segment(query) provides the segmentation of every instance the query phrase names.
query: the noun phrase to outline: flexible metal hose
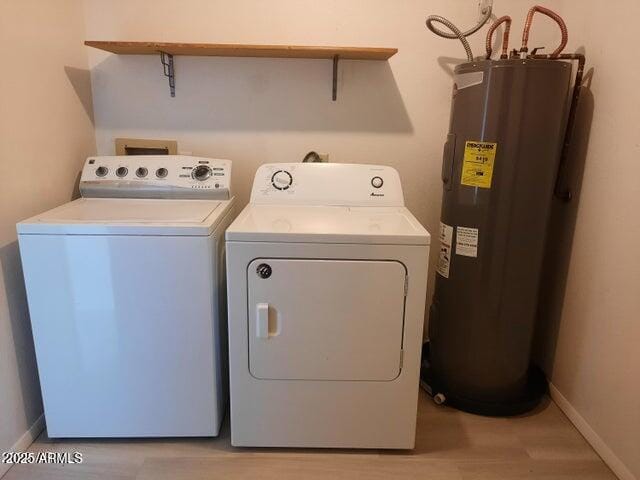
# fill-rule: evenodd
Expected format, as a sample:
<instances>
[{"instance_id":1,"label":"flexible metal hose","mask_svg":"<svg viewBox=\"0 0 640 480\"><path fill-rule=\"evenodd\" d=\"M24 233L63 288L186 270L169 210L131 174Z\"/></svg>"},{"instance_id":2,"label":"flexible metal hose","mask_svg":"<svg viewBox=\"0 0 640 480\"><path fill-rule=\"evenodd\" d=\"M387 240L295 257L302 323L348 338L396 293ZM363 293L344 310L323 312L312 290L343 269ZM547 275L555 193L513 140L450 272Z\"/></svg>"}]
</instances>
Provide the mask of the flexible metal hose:
<instances>
[{"instance_id":1,"label":"flexible metal hose","mask_svg":"<svg viewBox=\"0 0 640 480\"><path fill-rule=\"evenodd\" d=\"M528 50L527 45L531 26L534 14L537 12L541 13L553 19L558 24L561 31L561 35L562 37L560 45L550 54L551 58L557 57L566 46L568 39L568 31L565 22L559 15L548 8L537 5L529 10L524 27L522 39L522 46L520 51L526 53Z\"/></svg>"},{"instance_id":2,"label":"flexible metal hose","mask_svg":"<svg viewBox=\"0 0 640 480\"><path fill-rule=\"evenodd\" d=\"M482 11L483 15L480 20L476 25L464 32L459 33L464 37L469 36L476 32L488 21L491 16L492 12L492 8L490 5L485 7L485 11ZM446 20L439 16L435 15L427 18L427 27L435 34L441 37L449 39L453 39L460 38L459 34L453 33L449 33L441 30L434 26L429 24L429 18L437 17L441 19ZM448 24L447 26L451 28Z\"/></svg>"},{"instance_id":3,"label":"flexible metal hose","mask_svg":"<svg viewBox=\"0 0 640 480\"><path fill-rule=\"evenodd\" d=\"M468 61L473 62L473 53L464 33L459 30L450 20L438 15L432 15L426 18L426 24L427 28L437 35L446 38L454 39L456 38L460 40L466 52ZM433 26L434 22L442 24L448 28L454 33L443 35L441 31ZM474 32L484 24L482 24L470 33Z\"/></svg>"},{"instance_id":4,"label":"flexible metal hose","mask_svg":"<svg viewBox=\"0 0 640 480\"><path fill-rule=\"evenodd\" d=\"M505 59L507 58L509 37L512 20L510 16L503 16L498 18L489 29L487 33L486 42L486 59L490 59L492 52L492 42L493 34L500 24L505 23L505 29L503 34L502 47L502 53L501 58Z\"/></svg>"}]
</instances>

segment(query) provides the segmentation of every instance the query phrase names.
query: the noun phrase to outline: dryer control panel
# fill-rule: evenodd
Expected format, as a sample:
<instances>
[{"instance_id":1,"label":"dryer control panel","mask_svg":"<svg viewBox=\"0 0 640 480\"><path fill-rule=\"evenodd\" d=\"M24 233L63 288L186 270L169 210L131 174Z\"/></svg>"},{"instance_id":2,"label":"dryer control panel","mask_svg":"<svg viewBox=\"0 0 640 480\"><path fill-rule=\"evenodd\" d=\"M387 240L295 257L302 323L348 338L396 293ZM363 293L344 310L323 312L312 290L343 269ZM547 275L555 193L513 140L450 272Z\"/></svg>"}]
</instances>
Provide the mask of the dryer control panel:
<instances>
[{"instance_id":1,"label":"dryer control panel","mask_svg":"<svg viewBox=\"0 0 640 480\"><path fill-rule=\"evenodd\" d=\"M80 181L80 190L83 197L121 198L228 199L230 194L231 161L180 155L136 155L134 156L101 156L89 157L85 162Z\"/></svg>"},{"instance_id":2,"label":"dryer control panel","mask_svg":"<svg viewBox=\"0 0 640 480\"><path fill-rule=\"evenodd\" d=\"M393 167L374 165L317 163L275 163L261 165L255 176L251 196L251 203L256 204L328 205L343 206L404 206L403 192L398 172Z\"/></svg>"}]
</instances>

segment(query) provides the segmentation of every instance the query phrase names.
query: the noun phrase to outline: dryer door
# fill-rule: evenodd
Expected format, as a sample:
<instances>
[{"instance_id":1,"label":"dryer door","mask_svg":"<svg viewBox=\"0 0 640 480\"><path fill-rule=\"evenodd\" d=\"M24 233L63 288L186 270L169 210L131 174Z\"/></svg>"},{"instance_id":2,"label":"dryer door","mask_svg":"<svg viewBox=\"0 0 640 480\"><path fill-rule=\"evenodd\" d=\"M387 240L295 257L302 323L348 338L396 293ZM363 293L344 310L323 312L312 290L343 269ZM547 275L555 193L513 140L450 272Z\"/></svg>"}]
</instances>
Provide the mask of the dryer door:
<instances>
[{"instance_id":1,"label":"dryer door","mask_svg":"<svg viewBox=\"0 0 640 480\"><path fill-rule=\"evenodd\" d=\"M403 264L395 261L280 259L263 258L252 261L248 267L249 368L252 375L259 379L343 380L391 381L400 374L404 315L406 270Z\"/></svg>"}]
</instances>

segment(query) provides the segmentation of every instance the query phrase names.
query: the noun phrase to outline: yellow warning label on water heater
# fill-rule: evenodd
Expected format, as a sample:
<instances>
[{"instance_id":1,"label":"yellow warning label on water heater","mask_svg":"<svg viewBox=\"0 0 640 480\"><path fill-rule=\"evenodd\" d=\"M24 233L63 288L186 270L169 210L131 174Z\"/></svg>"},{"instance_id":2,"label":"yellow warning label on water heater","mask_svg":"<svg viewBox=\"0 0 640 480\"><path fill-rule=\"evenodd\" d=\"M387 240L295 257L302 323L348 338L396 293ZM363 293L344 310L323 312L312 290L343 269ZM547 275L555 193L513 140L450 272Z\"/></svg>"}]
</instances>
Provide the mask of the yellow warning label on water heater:
<instances>
[{"instance_id":1,"label":"yellow warning label on water heater","mask_svg":"<svg viewBox=\"0 0 640 480\"><path fill-rule=\"evenodd\" d=\"M483 188L491 188L491 184L495 158L497 147L497 143L473 141L466 141L464 155L461 178L461 184L464 185Z\"/></svg>"}]
</instances>

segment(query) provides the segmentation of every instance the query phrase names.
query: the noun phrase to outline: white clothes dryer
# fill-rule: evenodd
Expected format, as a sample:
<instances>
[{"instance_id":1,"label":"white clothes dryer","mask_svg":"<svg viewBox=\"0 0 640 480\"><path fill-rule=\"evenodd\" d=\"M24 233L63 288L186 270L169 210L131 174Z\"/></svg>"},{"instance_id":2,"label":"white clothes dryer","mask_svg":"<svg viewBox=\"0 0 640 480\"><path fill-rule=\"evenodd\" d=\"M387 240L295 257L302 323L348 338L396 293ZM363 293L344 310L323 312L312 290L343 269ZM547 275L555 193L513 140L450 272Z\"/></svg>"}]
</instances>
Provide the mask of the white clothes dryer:
<instances>
[{"instance_id":1,"label":"white clothes dryer","mask_svg":"<svg viewBox=\"0 0 640 480\"><path fill-rule=\"evenodd\" d=\"M410 448L414 445L430 236L405 206L398 172L387 166L301 163L262 165L256 174L249 204L227 230L227 261L232 445L241 446L282 447Z\"/></svg>"}]
</instances>

